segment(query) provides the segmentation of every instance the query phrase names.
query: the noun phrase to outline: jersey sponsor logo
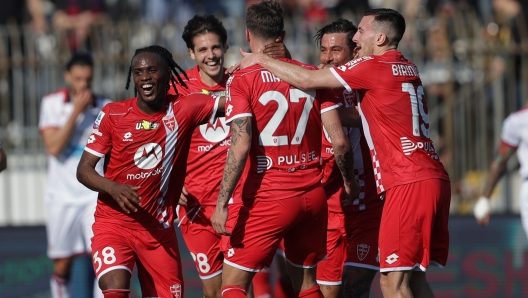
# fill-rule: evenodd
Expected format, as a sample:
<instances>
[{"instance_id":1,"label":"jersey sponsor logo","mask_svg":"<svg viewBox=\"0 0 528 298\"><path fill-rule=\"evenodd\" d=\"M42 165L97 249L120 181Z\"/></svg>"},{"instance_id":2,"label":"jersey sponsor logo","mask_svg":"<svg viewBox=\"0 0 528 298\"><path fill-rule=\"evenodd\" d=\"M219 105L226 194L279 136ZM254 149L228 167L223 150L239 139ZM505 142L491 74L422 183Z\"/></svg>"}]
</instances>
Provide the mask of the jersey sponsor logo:
<instances>
[{"instance_id":1,"label":"jersey sponsor logo","mask_svg":"<svg viewBox=\"0 0 528 298\"><path fill-rule=\"evenodd\" d=\"M170 292L174 297L175 298L181 298L181 288L182 290L181 284L175 284L171 286L170 287Z\"/></svg>"},{"instance_id":2,"label":"jersey sponsor logo","mask_svg":"<svg viewBox=\"0 0 528 298\"><path fill-rule=\"evenodd\" d=\"M398 259L400 257L396 254L394 253L390 255L385 259L386 263L391 264L395 263Z\"/></svg>"},{"instance_id":3,"label":"jersey sponsor logo","mask_svg":"<svg viewBox=\"0 0 528 298\"><path fill-rule=\"evenodd\" d=\"M158 128L159 126L159 122L150 122L146 120L142 120L142 122L136 123L136 130L142 130L140 129L147 130L154 130Z\"/></svg>"},{"instance_id":4,"label":"jersey sponsor logo","mask_svg":"<svg viewBox=\"0 0 528 298\"><path fill-rule=\"evenodd\" d=\"M161 166L160 168L156 168L156 169L150 172L142 172L135 174L131 173L127 174L127 180L137 180L144 179L161 174L163 172L163 168Z\"/></svg>"},{"instance_id":5,"label":"jersey sponsor logo","mask_svg":"<svg viewBox=\"0 0 528 298\"><path fill-rule=\"evenodd\" d=\"M369 246L366 244L358 244L357 247L357 255L360 261L362 261L365 259L369 252L370 246Z\"/></svg>"},{"instance_id":6,"label":"jersey sponsor logo","mask_svg":"<svg viewBox=\"0 0 528 298\"><path fill-rule=\"evenodd\" d=\"M230 116L233 110L233 107L230 103L227 107L225 112L226 116Z\"/></svg>"},{"instance_id":7,"label":"jersey sponsor logo","mask_svg":"<svg viewBox=\"0 0 528 298\"><path fill-rule=\"evenodd\" d=\"M152 169L157 166L162 159L163 155L162 148L159 144L155 143L147 143L149 144L142 145L136 152L134 156L134 162L137 167L147 170Z\"/></svg>"},{"instance_id":8,"label":"jersey sponsor logo","mask_svg":"<svg viewBox=\"0 0 528 298\"><path fill-rule=\"evenodd\" d=\"M100 136L104 135L97 129L93 129L92 132L92 134Z\"/></svg>"},{"instance_id":9,"label":"jersey sponsor logo","mask_svg":"<svg viewBox=\"0 0 528 298\"><path fill-rule=\"evenodd\" d=\"M94 143L96 139L94 135L93 134L91 135L90 136L87 141L88 144L90 144Z\"/></svg>"},{"instance_id":10,"label":"jersey sponsor logo","mask_svg":"<svg viewBox=\"0 0 528 298\"><path fill-rule=\"evenodd\" d=\"M102 111L101 110L97 117L94 124L93 128L95 129L99 128L99 126L101 122L105 115L106 114Z\"/></svg>"},{"instance_id":11,"label":"jersey sponsor logo","mask_svg":"<svg viewBox=\"0 0 528 298\"><path fill-rule=\"evenodd\" d=\"M272 167L273 163L273 161L271 157L263 155L258 155L257 158L257 173L262 173L266 170L268 170Z\"/></svg>"},{"instance_id":12,"label":"jersey sponsor logo","mask_svg":"<svg viewBox=\"0 0 528 298\"><path fill-rule=\"evenodd\" d=\"M344 71L349 70L356 66L360 63L366 61L375 59L371 56L364 56L353 60L352 60L343 65L339 66L338 69L344 72Z\"/></svg>"},{"instance_id":13,"label":"jersey sponsor logo","mask_svg":"<svg viewBox=\"0 0 528 298\"><path fill-rule=\"evenodd\" d=\"M132 142L133 140L132 138L131 140L132 134L131 132L128 132L124 134L123 139L122 141L125 142Z\"/></svg>"},{"instance_id":14,"label":"jersey sponsor logo","mask_svg":"<svg viewBox=\"0 0 528 298\"><path fill-rule=\"evenodd\" d=\"M405 137L401 137L400 140L401 140L402 150L404 154L404 155L409 156L416 150L418 149L422 149L428 152L431 157L436 160L440 160L435 152L435 149L432 142L433 141L421 142L416 142L416 143L410 140L409 138Z\"/></svg>"},{"instance_id":15,"label":"jersey sponsor logo","mask_svg":"<svg viewBox=\"0 0 528 298\"><path fill-rule=\"evenodd\" d=\"M176 121L174 116L172 115L168 116L165 116L162 120L166 128L170 131L174 131L174 130L176 127Z\"/></svg>"},{"instance_id":16,"label":"jersey sponsor logo","mask_svg":"<svg viewBox=\"0 0 528 298\"><path fill-rule=\"evenodd\" d=\"M197 147L197 151L200 152L209 152L210 150L219 146L222 147L231 145L231 141L229 138L224 140L220 143L207 145L201 145Z\"/></svg>"},{"instance_id":17,"label":"jersey sponsor logo","mask_svg":"<svg viewBox=\"0 0 528 298\"><path fill-rule=\"evenodd\" d=\"M296 155L278 156L277 161L278 166L282 165L293 165L298 164L315 161L315 160L319 160L319 157L314 150L309 152L303 153Z\"/></svg>"},{"instance_id":18,"label":"jersey sponsor logo","mask_svg":"<svg viewBox=\"0 0 528 298\"><path fill-rule=\"evenodd\" d=\"M271 72L267 71L261 71L261 78L263 83L267 83L280 82L281 80L273 75Z\"/></svg>"},{"instance_id":19,"label":"jersey sponsor logo","mask_svg":"<svg viewBox=\"0 0 528 298\"><path fill-rule=\"evenodd\" d=\"M225 140L228 135L230 131L230 127L226 125L225 118L219 116L213 124L209 123L205 124L199 126L200 132L203 138L207 141L213 143L217 143Z\"/></svg>"}]
</instances>

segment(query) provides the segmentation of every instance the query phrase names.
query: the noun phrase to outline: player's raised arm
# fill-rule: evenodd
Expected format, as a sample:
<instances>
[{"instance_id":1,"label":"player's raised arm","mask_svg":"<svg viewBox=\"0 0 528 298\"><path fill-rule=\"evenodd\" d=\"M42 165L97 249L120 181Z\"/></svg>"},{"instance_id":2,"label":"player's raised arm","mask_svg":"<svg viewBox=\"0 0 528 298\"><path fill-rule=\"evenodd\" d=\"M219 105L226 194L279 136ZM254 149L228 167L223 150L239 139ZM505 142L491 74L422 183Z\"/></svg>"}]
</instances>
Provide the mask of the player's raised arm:
<instances>
[{"instance_id":1,"label":"player's raised arm","mask_svg":"<svg viewBox=\"0 0 528 298\"><path fill-rule=\"evenodd\" d=\"M140 201L140 197L136 192L141 186L132 186L115 182L100 175L96 172L95 167L100 158L97 156L86 151L84 151L77 169L77 180L90 189L97 192L105 192L111 195L113 199L117 202L123 211L128 214L130 211L137 212L137 207L141 206Z\"/></svg>"},{"instance_id":2,"label":"player's raised arm","mask_svg":"<svg viewBox=\"0 0 528 298\"><path fill-rule=\"evenodd\" d=\"M241 117L239 118L235 118L231 123L231 132L232 130L231 145L228 154L220 187L219 195L215 211L211 219L213 227L218 234L228 235L231 233L225 229L225 224L227 220L228 212L227 206L229 201L240 178L248 157L251 146L252 132L251 117Z\"/></svg>"},{"instance_id":3,"label":"player's raised arm","mask_svg":"<svg viewBox=\"0 0 528 298\"><path fill-rule=\"evenodd\" d=\"M288 83L301 89L312 89L335 88L339 88L343 86L330 71L329 69L312 70L308 70L302 67L271 58L263 54L257 54L247 53L241 50L241 52L244 57L239 63L241 69L249 67L253 65L258 64L264 67L274 74L275 76Z\"/></svg>"},{"instance_id":4,"label":"player's raised arm","mask_svg":"<svg viewBox=\"0 0 528 298\"><path fill-rule=\"evenodd\" d=\"M334 109L325 112L321 114L321 118L323 125L331 140L337 165L343 177L345 190L347 192L349 201L344 203L344 205L353 204L353 200L358 196L360 190L354 174L354 161L353 150L350 145L350 141L343 131L343 127L339 118L338 110Z\"/></svg>"}]
</instances>

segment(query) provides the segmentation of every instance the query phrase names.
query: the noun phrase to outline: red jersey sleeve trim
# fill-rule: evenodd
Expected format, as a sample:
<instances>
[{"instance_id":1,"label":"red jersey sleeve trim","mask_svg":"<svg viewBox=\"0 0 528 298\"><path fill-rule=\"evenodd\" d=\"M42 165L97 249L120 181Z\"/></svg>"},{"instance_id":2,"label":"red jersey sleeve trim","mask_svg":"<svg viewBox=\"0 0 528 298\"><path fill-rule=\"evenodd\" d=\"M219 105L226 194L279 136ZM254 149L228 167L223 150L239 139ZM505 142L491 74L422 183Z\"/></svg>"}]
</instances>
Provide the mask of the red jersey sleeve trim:
<instances>
[{"instance_id":1,"label":"red jersey sleeve trim","mask_svg":"<svg viewBox=\"0 0 528 298\"><path fill-rule=\"evenodd\" d=\"M87 147L85 147L85 151L86 151L91 154L101 158L104 157L104 154L102 154L94 150Z\"/></svg>"},{"instance_id":2,"label":"red jersey sleeve trim","mask_svg":"<svg viewBox=\"0 0 528 298\"><path fill-rule=\"evenodd\" d=\"M231 122L235 119L243 117L252 117L254 116L250 113L243 113L239 114L235 116L234 116L228 120L226 120L226 123L230 123Z\"/></svg>"},{"instance_id":3,"label":"red jersey sleeve trim","mask_svg":"<svg viewBox=\"0 0 528 298\"><path fill-rule=\"evenodd\" d=\"M321 110L320 114L321 113L322 114L331 110L337 109L338 108L342 106L342 105L343 104L339 103L322 109Z\"/></svg>"},{"instance_id":4,"label":"red jersey sleeve trim","mask_svg":"<svg viewBox=\"0 0 528 298\"><path fill-rule=\"evenodd\" d=\"M508 143L502 139L500 141L500 147L504 146L514 150L516 150L518 147L514 145L512 145Z\"/></svg>"},{"instance_id":5,"label":"red jersey sleeve trim","mask_svg":"<svg viewBox=\"0 0 528 298\"><path fill-rule=\"evenodd\" d=\"M345 87L348 92L352 91L352 90L348 84L346 82L337 72L334 68L330 68L331 73L332 73L339 82Z\"/></svg>"}]
</instances>

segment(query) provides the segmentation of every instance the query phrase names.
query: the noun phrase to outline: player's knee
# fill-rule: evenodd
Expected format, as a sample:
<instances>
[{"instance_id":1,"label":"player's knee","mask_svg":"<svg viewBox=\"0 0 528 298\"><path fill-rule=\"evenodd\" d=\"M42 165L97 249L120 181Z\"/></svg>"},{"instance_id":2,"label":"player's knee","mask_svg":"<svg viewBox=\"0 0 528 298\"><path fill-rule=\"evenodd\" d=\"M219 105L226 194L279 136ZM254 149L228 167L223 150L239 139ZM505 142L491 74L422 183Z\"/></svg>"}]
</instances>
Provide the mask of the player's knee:
<instances>
[{"instance_id":1,"label":"player's knee","mask_svg":"<svg viewBox=\"0 0 528 298\"><path fill-rule=\"evenodd\" d=\"M222 293L220 288L205 287L203 288L204 296L206 298L220 298L222 297Z\"/></svg>"},{"instance_id":2,"label":"player's knee","mask_svg":"<svg viewBox=\"0 0 528 298\"><path fill-rule=\"evenodd\" d=\"M223 288L222 286L221 294L223 298L246 298L247 292L246 288L241 286L224 286Z\"/></svg>"},{"instance_id":3,"label":"player's knee","mask_svg":"<svg viewBox=\"0 0 528 298\"><path fill-rule=\"evenodd\" d=\"M410 290L409 280L405 278L402 272L392 272L388 274L381 274L380 282L380 286L382 290L384 296L391 296L396 293L409 292Z\"/></svg>"},{"instance_id":4,"label":"player's knee","mask_svg":"<svg viewBox=\"0 0 528 298\"><path fill-rule=\"evenodd\" d=\"M130 289L130 280L131 274L126 270L118 269L107 272L99 278L99 286L103 291L113 289Z\"/></svg>"},{"instance_id":5,"label":"player's knee","mask_svg":"<svg viewBox=\"0 0 528 298\"><path fill-rule=\"evenodd\" d=\"M104 298L128 298L129 296L130 290L118 289L107 289L109 290L104 290L102 291L104 296Z\"/></svg>"}]
</instances>

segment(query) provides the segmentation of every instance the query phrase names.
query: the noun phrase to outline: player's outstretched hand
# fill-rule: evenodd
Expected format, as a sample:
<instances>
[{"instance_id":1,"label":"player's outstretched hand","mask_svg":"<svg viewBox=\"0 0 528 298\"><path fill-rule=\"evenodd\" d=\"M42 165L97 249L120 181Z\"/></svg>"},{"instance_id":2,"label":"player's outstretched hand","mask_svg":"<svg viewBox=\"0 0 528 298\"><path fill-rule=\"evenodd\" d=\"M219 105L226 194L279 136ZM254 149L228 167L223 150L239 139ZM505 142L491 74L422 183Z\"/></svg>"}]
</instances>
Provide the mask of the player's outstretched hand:
<instances>
[{"instance_id":1,"label":"player's outstretched hand","mask_svg":"<svg viewBox=\"0 0 528 298\"><path fill-rule=\"evenodd\" d=\"M231 232L226 230L225 225L227 220L228 214L228 207L226 207L216 206L215 210L211 219L211 222L214 229L218 234L229 236L231 235Z\"/></svg>"},{"instance_id":2,"label":"player's outstretched hand","mask_svg":"<svg viewBox=\"0 0 528 298\"><path fill-rule=\"evenodd\" d=\"M258 64L259 64L260 59L262 59L262 57L266 57L266 55L259 53L256 54L252 53L248 53L241 49L240 50L241 55L245 57L244 58L226 70L227 75L228 74L232 74L236 71L242 69Z\"/></svg>"},{"instance_id":3,"label":"player's outstretched hand","mask_svg":"<svg viewBox=\"0 0 528 298\"><path fill-rule=\"evenodd\" d=\"M491 208L489 199L483 196L481 196L477 202L474 207L474 215L477 221L480 225L488 225L490 218L490 210Z\"/></svg>"},{"instance_id":4,"label":"player's outstretched hand","mask_svg":"<svg viewBox=\"0 0 528 298\"><path fill-rule=\"evenodd\" d=\"M188 193L185 187L183 187L182 190L179 200L178 204L183 206L187 206L187 202L188 202L186 195L187 197Z\"/></svg>"},{"instance_id":5,"label":"player's outstretched hand","mask_svg":"<svg viewBox=\"0 0 528 298\"><path fill-rule=\"evenodd\" d=\"M136 191L142 187L140 186L133 186L125 184L118 183L114 183L112 187L108 192L126 214L130 214L131 211L136 213L141 204L140 202L141 198Z\"/></svg>"},{"instance_id":6,"label":"player's outstretched hand","mask_svg":"<svg viewBox=\"0 0 528 298\"><path fill-rule=\"evenodd\" d=\"M345 191L347 195L347 199L341 202L343 206L352 206L355 200L359 197L360 191L360 187L355 178L351 184L344 184Z\"/></svg>"}]
</instances>

